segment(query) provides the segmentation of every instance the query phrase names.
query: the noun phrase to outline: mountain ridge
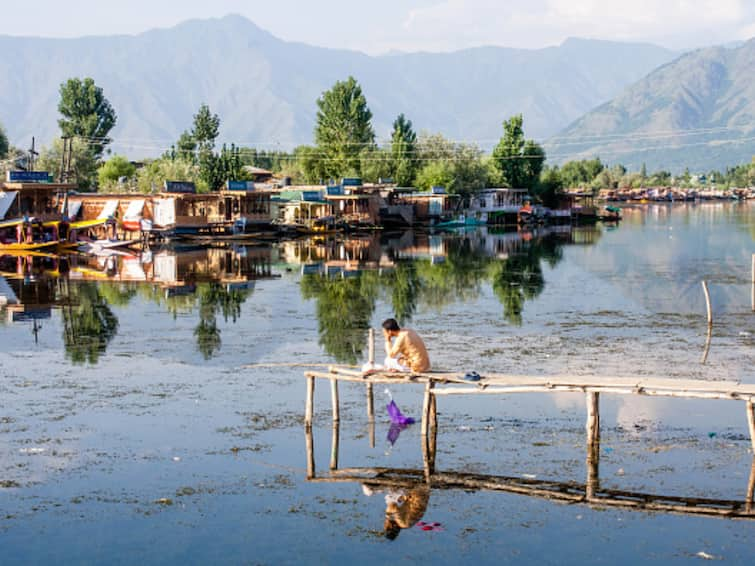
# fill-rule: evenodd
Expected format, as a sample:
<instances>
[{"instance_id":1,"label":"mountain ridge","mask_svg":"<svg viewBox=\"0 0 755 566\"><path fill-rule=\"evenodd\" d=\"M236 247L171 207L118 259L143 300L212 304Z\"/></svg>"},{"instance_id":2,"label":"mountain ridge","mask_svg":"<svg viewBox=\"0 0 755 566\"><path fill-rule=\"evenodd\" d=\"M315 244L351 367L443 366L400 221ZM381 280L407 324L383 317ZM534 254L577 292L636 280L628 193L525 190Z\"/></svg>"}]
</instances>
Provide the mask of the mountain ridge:
<instances>
[{"instance_id":1,"label":"mountain ridge","mask_svg":"<svg viewBox=\"0 0 755 566\"><path fill-rule=\"evenodd\" d=\"M414 122L415 130L438 131L453 139L474 141L488 148L501 136L501 121L516 113L524 113L527 137L545 139L674 56L674 52L648 44L628 44L582 39L567 40L561 46L527 50L487 46L446 53L415 53L372 56L360 52L314 46L279 39L242 16L233 15L217 19L187 21L170 28L149 30L135 35L97 36L69 39L0 36L0 72L7 80L0 82L0 119L14 144L26 144L32 135L47 145L57 134L59 85L69 77L91 76L112 103L120 119L112 133L114 151L136 156L161 154L188 127L199 105L205 101L222 119L220 140L282 148L312 141L317 98L337 81L352 75L360 82L374 116L375 129L380 138L388 137L393 119L401 112ZM615 68L616 57L626 60L622 69Z\"/></svg>"}]
</instances>

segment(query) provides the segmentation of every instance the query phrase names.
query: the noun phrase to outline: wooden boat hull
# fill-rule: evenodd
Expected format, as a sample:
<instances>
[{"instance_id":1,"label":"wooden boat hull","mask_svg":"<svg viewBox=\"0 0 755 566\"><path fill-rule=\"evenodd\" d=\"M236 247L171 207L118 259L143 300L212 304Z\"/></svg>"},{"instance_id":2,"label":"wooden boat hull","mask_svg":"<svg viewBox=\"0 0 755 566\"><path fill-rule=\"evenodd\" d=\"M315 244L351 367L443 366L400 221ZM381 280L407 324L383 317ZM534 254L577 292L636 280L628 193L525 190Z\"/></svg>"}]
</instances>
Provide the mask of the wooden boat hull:
<instances>
[{"instance_id":1,"label":"wooden boat hull","mask_svg":"<svg viewBox=\"0 0 755 566\"><path fill-rule=\"evenodd\" d=\"M17 243L0 244L0 253L7 252L5 251L11 252L34 251L47 250L55 248L59 245L59 241L52 241L48 242Z\"/></svg>"}]
</instances>

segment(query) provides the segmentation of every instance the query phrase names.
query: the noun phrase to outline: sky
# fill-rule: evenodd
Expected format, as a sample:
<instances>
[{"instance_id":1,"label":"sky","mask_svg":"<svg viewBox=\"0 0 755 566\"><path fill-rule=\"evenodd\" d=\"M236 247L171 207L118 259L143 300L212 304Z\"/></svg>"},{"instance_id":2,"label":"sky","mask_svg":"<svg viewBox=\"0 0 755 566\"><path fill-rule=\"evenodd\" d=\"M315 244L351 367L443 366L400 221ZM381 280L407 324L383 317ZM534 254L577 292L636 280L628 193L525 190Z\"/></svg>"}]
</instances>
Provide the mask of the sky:
<instances>
[{"instance_id":1,"label":"sky","mask_svg":"<svg viewBox=\"0 0 755 566\"><path fill-rule=\"evenodd\" d=\"M557 45L569 37L649 42L675 49L699 47L748 39L755 36L755 0L367 0L265 0L131 0L124 2L101 0L37 0L32 4L7 1L0 11L0 35L25 35L49 37L75 37L89 35L135 34L155 28L170 27L188 19L220 17L231 13L243 15L278 38L326 47L350 49L375 54L397 51L449 51L483 45L529 48Z\"/></svg>"}]
</instances>

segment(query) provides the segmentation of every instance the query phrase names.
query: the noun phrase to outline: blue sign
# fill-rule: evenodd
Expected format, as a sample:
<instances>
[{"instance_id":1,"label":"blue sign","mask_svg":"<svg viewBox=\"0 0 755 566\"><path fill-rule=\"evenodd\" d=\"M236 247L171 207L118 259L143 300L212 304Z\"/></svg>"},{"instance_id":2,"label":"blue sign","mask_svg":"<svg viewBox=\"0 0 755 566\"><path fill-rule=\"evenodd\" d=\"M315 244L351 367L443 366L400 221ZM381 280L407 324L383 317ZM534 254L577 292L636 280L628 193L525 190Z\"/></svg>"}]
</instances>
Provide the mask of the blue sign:
<instances>
[{"instance_id":1,"label":"blue sign","mask_svg":"<svg viewBox=\"0 0 755 566\"><path fill-rule=\"evenodd\" d=\"M246 181L228 180L226 183L226 189L230 191L250 191L254 190L254 183L251 181Z\"/></svg>"},{"instance_id":2,"label":"blue sign","mask_svg":"<svg viewBox=\"0 0 755 566\"><path fill-rule=\"evenodd\" d=\"M304 201L312 202L321 200L322 196L320 191L302 191L301 193L302 197L300 198Z\"/></svg>"},{"instance_id":3,"label":"blue sign","mask_svg":"<svg viewBox=\"0 0 755 566\"><path fill-rule=\"evenodd\" d=\"M35 183L50 183L50 176L49 172L43 171L7 171L6 177L8 182Z\"/></svg>"},{"instance_id":4,"label":"blue sign","mask_svg":"<svg viewBox=\"0 0 755 566\"><path fill-rule=\"evenodd\" d=\"M343 178L342 181L341 185L344 186L361 186L362 182L361 178Z\"/></svg>"},{"instance_id":5,"label":"blue sign","mask_svg":"<svg viewBox=\"0 0 755 566\"><path fill-rule=\"evenodd\" d=\"M164 188L165 192L170 193L175 193L196 194L196 187L193 182L183 181L164 181Z\"/></svg>"},{"instance_id":6,"label":"blue sign","mask_svg":"<svg viewBox=\"0 0 755 566\"><path fill-rule=\"evenodd\" d=\"M326 189L326 194L330 196L343 196L344 192L342 186L328 186Z\"/></svg>"},{"instance_id":7,"label":"blue sign","mask_svg":"<svg viewBox=\"0 0 755 566\"><path fill-rule=\"evenodd\" d=\"M445 188L441 186L432 186L431 189L431 194L435 195L439 195L447 193L446 192Z\"/></svg>"}]
</instances>

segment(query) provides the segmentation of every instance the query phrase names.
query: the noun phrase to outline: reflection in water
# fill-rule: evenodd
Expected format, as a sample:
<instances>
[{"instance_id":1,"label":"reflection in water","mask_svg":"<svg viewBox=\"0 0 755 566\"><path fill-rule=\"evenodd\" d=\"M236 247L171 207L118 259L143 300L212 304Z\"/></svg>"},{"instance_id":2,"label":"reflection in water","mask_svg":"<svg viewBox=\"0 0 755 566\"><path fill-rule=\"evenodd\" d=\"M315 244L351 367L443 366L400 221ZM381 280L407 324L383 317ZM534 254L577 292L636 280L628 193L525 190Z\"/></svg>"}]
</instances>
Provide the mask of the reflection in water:
<instances>
[{"instance_id":1,"label":"reflection in water","mask_svg":"<svg viewBox=\"0 0 755 566\"><path fill-rule=\"evenodd\" d=\"M543 260L552 268L561 260L563 244L595 244L601 232L596 227L574 228L567 226L533 232L491 233L484 229L462 234L428 234L408 232L379 246L369 245L356 250L347 248L354 242L345 242L339 247L330 242L284 243L284 255L304 261L301 289L303 298L316 300L320 342L327 353L342 363L354 364L362 357L367 331L377 298L383 296L390 301L396 318L404 325L410 321L420 305L432 309L442 309L445 305L476 298L484 284L489 284L503 307L503 318L512 324L520 325L525 302L537 297L544 289ZM286 246L296 248L285 252Z\"/></svg>"},{"instance_id":2,"label":"reflection in water","mask_svg":"<svg viewBox=\"0 0 755 566\"><path fill-rule=\"evenodd\" d=\"M63 322L63 334L66 356L75 364L89 363L96 364L100 355L105 352L108 344L117 333L118 325L118 320L100 291L96 283L90 282L83 282L71 286L66 278L60 281L61 310Z\"/></svg>"},{"instance_id":3,"label":"reflection in water","mask_svg":"<svg viewBox=\"0 0 755 566\"><path fill-rule=\"evenodd\" d=\"M13 322L33 320L35 337L41 328L37 320L51 317L52 308L60 309L63 329L63 342L67 358L76 364L85 363L96 364L118 332L119 322L113 308L127 306L136 296L163 306L175 316L180 312L198 311L199 320L194 332L197 342L197 350L208 360L221 348L221 333L217 320L218 315L235 324L241 314L241 306L251 294L255 279L272 277L270 248L238 249L194 248L184 251L168 249L153 253L129 253L118 251L100 255L62 257L43 254L0 257L0 307L5 315L2 319Z\"/></svg>"}]
</instances>

